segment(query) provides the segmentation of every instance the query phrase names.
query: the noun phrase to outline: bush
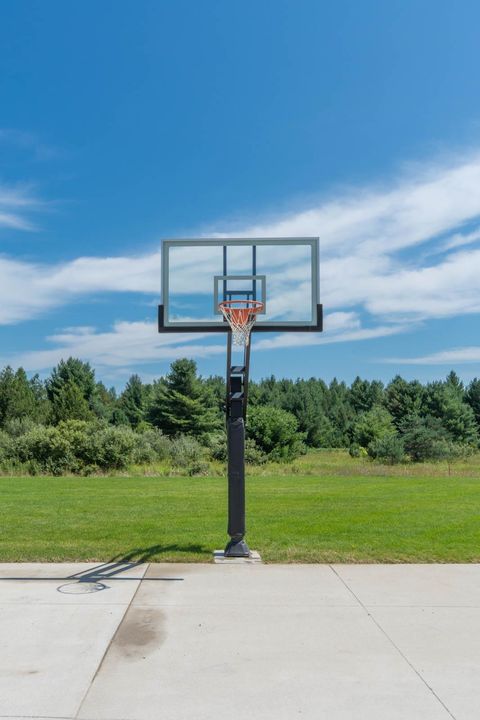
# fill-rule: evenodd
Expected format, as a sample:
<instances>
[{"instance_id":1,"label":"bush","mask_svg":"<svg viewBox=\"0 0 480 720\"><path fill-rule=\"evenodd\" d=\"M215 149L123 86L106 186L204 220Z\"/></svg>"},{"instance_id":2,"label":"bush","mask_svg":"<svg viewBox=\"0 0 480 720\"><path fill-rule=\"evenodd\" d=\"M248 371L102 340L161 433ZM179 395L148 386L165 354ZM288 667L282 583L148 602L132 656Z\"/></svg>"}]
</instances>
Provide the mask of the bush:
<instances>
[{"instance_id":1,"label":"bush","mask_svg":"<svg viewBox=\"0 0 480 720\"><path fill-rule=\"evenodd\" d=\"M367 448L373 442L387 435L391 435L395 433L395 428L393 422L393 418L387 410L381 406L375 405L372 409L359 415L353 426L353 441L362 447Z\"/></svg>"},{"instance_id":2,"label":"bush","mask_svg":"<svg viewBox=\"0 0 480 720\"><path fill-rule=\"evenodd\" d=\"M95 461L99 468L103 470L118 469L123 469L133 462L136 439L135 434L131 429L121 426L116 427L108 427L96 435L95 446Z\"/></svg>"},{"instance_id":3,"label":"bush","mask_svg":"<svg viewBox=\"0 0 480 720\"><path fill-rule=\"evenodd\" d=\"M122 469L132 462L137 439L134 432L127 428L110 426L78 420L61 421L57 426L35 426L29 431L13 440L12 459L31 467L35 474L43 472L59 475L67 472L90 474L98 469L103 470Z\"/></svg>"},{"instance_id":4,"label":"bush","mask_svg":"<svg viewBox=\"0 0 480 720\"><path fill-rule=\"evenodd\" d=\"M392 435L388 434L370 443L368 447L368 454L373 458L379 461L389 464L396 464L404 462L406 461L405 449L403 441L398 435Z\"/></svg>"},{"instance_id":5,"label":"bush","mask_svg":"<svg viewBox=\"0 0 480 720\"><path fill-rule=\"evenodd\" d=\"M187 469L187 474L190 476L207 476L210 471L210 463L203 461L198 461L190 465Z\"/></svg>"},{"instance_id":6,"label":"bush","mask_svg":"<svg viewBox=\"0 0 480 720\"><path fill-rule=\"evenodd\" d=\"M75 461L69 469L73 472L83 472L84 468L90 466L95 466L97 463L97 439L106 426L99 423L92 423L82 420L67 420L59 423L56 429L67 443L71 453L74 457Z\"/></svg>"},{"instance_id":7,"label":"bush","mask_svg":"<svg viewBox=\"0 0 480 720\"><path fill-rule=\"evenodd\" d=\"M170 456L173 467L188 467L196 464L203 460L205 452L204 448L200 444L197 440L191 437L183 435L179 435L171 441L170 450Z\"/></svg>"},{"instance_id":8,"label":"bush","mask_svg":"<svg viewBox=\"0 0 480 720\"><path fill-rule=\"evenodd\" d=\"M16 439L14 448L16 457L21 463L27 463L34 461L42 471L56 475L78 469L75 457L71 450L70 444L57 427L36 426L28 432Z\"/></svg>"},{"instance_id":9,"label":"bush","mask_svg":"<svg viewBox=\"0 0 480 720\"><path fill-rule=\"evenodd\" d=\"M245 463L252 465L260 465L266 463L268 459L267 455L260 449L252 438L247 438L245 445Z\"/></svg>"},{"instance_id":10,"label":"bush","mask_svg":"<svg viewBox=\"0 0 480 720\"><path fill-rule=\"evenodd\" d=\"M401 425L402 437L405 449L413 462L421 462L430 460L434 461L444 459L449 447L451 443L451 439L447 431L443 428L440 420L431 416L421 417L416 415L412 415L405 418Z\"/></svg>"},{"instance_id":11,"label":"bush","mask_svg":"<svg viewBox=\"0 0 480 720\"><path fill-rule=\"evenodd\" d=\"M147 464L155 462L157 458L156 454L150 443L148 441L143 435L139 435L136 439L133 454L133 462L137 464Z\"/></svg>"},{"instance_id":12,"label":"bush","mask_svg":"<svg viewBox=\"0 0 480 720\"><path fill-rule=\"evenodd\" d=\"M29 429L18 423L10 428L14 436L0 430L0 466L4 468L19 465L23 470L32 474L47 473L58 475L66 473L90 474L94 472L124 469L133 462L146 463L170 459L173 465L192 469L192 474L201 474L205 471L204 455L204 450L197 440L182 435L171 441L160 430L145 426L140 433L127 426L111 426L102 421L90 422L79 420L61 421L57 426L35 425Z\"/></svg>"},{"instance_id":13,"label":"bush","mask_svg":"<svg viewBox=\"0 0 480 720\"><path fill-rule=\"evenodd\" d=\"M14 441L7 432L0 430L0 463L7 463L14 458L15 454L14 449Z\"/></svg>"},{"instance_id":14,"label":"bush","mask_svg":"<svg viewBox=\"0 0 480 720\"><path fill-rule=\"evenodd\" d=\"M354 458L367 457L368 455L367 449L361 446L357 443L352 443L352 444L349 449L349 452L350 456Z\"/></svg>"},{"instance_id":15,"label":"bush","mask_svg":"<svg viewBox=\"0 0 480 720\"><path fill-rule=\"evenodd\" d=\"M254 406L249 412L247 424L247 431L249 439L253 439L260 451L267 455L269 460L285 462L291 461L307 451L303 441L305 435L298 432L298 421L294 415L282 409L271 406Z\"/></svg>"},{"instance_id":16,"label":"bush","mask_svg":"<svg viewBox=\"0 0 480 720\"><path fill-rule=\"evenodd\" d=\"M227 446L227 436L225 432L222 433L216 433L205 436L205 440L211 459L226 463L228 459ZM260 449L252 438L246 438L245 447L245 462L252 465L258 465L267 462L267 457L264 452Z\"/></svg>"},{"instance_id":17,"label":"bush","mask_svg":"<svg viewBox=\"0 0 480 720\"><path fill-rule=\"evenodd\" d=\"M227 437L225 432L207 434L204 438L204 442L212 459L222 462L227 462Z\"/></svg>"},{"instance_id":18,"label":"bush","mask_svg":"<svg viewBox=\"0 0 480 720\"><path fill-rule=\"evenodd\" d=\"M160 429L152 428L151 426L144 429L140 432L137 429L135 441L134 456L134 462L139 463L147 463L166 460L171 457L171 441L168 437L164 436Z\"/></svg>"},{"instance_id":19,"label":"bush","mask_svg":"<svg viewBox=\"0 0 480 720\"><path fill-rule=\"evenodd\" d=\"M12 437L18 437L32 430L37 424L32 418L28 417L17 417L9 419L5 424L4 427L5 432Z\"/></svg>"}]
</instances>

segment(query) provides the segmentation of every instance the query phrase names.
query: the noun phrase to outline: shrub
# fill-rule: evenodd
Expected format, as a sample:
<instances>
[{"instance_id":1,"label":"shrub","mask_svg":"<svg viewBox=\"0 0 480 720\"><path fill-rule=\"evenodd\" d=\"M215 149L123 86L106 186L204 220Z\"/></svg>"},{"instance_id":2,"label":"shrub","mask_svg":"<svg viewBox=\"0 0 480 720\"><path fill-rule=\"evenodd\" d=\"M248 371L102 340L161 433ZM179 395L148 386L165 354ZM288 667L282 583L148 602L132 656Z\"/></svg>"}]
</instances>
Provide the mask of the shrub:
<instances>
[{"instance_id":1,"label":"shrub","mask_svg":"<svg viewBox=\"0 0 480 720\"><path fill-rule=\"evenodd\" d=\"M68 440L62 434L59 428L53 427L37 426L15 440L15 454L20 462L27 463L34 460L43 471L58 475L78 468Z\"/></svg>"},{"instance_id":2,"label":"shrub","mask_svg":"<svg viewBox=\"0 0 480 720\"><path fill-rule=\"evenodd\" d=\"M227 436L225 432L222 433L215 433L205 437L205 441L211 458L221 462L227 462L228 457L227 448ZM264 452L260 449L252 438L246 438L245 447L245 462L249 464L256 465L262 464L267 461L267 457Z\"/></svg>"},{"instance_id":3,"label":"shrub","mask_svg":"<svg viewBox=\"0 0 480 720\"><path fill-rule=\"evenodd\" d=\"M226 462L227 458L227 438L225 432L207 434L204 438L204 442L209 451L209 453L212 459L222 462Z\"/></svg>"},{"instance_id":4,"label":"shrub","mask_svg":"<svg viewBox=\"0 0 480 720\"><path fill-rule=\"evenodd\" d=\"M170 450L170 455L173 467L188 467L194 465L202 460L205 453L204 449L197 440L191 437L183 435L179 435L171 441Z\"/></svg>"},{"instance_id":5,"label":"shrub","mask_svg":"<svg viewBox=\"0 0 480 720\"><path fill-rule=\"evenodd\" d=\"M8 462L14 458L14 441L7 432L0 430L0 463L4 463Z\"/></svg>"},{"instance_id":6,"label":"shrub","mask_svg":"<svg viewBox=\"0 0 480 720\"><path fill-rule=\"evenodd\" d=\"M135 436L134 462L139 463L146 463L165 460L171 457L171 440L159 430L150 426L144 429L140 432L136 431Z\"/></svg>"},{"instance_id":7,"label":"shrub","mask_svg":"<svg viewBox=\"0 0 480 720\"><path fill-rule=\"evenodd\" d=\"M75 458L76 462L72 464L71 471L83 472L84 468L91 465L96 465L97 461L96 455L97 451L97 439L106 426L96 422L92 423L82 420L67 420L59 423L57 429L61 436L67 443L71 453Z\"/></svg>"},{"instance_id":8,"label":"shrub","mask_svg":"<svg viewBox=\"0 0 480 720\"><path fill-rule=\"evenodd\" d=\"M90 474L98 469L107 470L124 468L133 461L136 438L135 433L128 428L110 426L99 423L90 423L80 420L61 421L57 426L36 426L24 434L14 439L12 457L21 463L25 463L36 472L45 472L57 475L68 472Z\"/></svg>"},{"instance_id":9,"label":"shrub","mask_svg":"<svg viewBox=\"0 0 480 720\"><path fill-rule=\"evenodd\" d=\"M252 465L260 465L266 463L268 459L267 455L260 449L252 438L247 438L245 445L245 462Z\"/></svg>"},{"instance_id":10,"label":"shrub","mask_svg":"<svg viewBox=\"0 0 480 720\"><path fill-rule=\"evenodd\" d=\"M187 469L187 474L190 476L198 476L200 475L205 476L209 474L210 468L210 464L205 461L198 461L190 465Z\"/></svg>"},{"instance_id":11,"label":"shrub","mask_svg":"<svg viewBox=\"0 0 480 720\"><path fill-rule=\"evenodd\" d=\"M381 406L375 405L372 409L359 415L353 426L353 441L364 448L368 448L369 444L387 435L391 435L395 433L395 429L393 423L393 419L389 412Z\"/></svg>"},{"instance_id":12,"label":"shrub","mask_svg":"<svg viewBox=\"0 0 480 720\"><path fill-rule=\"evenodd\" d=\"M368 447L368 454L373 458L379 461L389 464L396 464L404 462L406 459L404 444L402 438L397 435L389 434L371 442Z\"/></svg>"},{"instance_id":13,"label":"shrub","mask_svg":"<svg viewBox=\"0 0 480 720\"><path fill-rule=\"evenodd\" d=\"M142 434L138 436L135 440L135 445L133 453L133 462L139 464L147 464L155 462L157 458L154 448Z\"/></svg>"},{"instance_id":14,"label":"shrub","mask_svg":"<svg viewBox=\"0 0 480 720\"><path fill-rule=\"evenodd\" d=\"M402 437L405 449L413 462L420 462L430 460L439 460L444 458L451 440L447 431L443 428L440 420L431 416L421 417L416 415L412 415L405 418L401 425Z\"/></svg>"},{"instance_id":15,"label":"shrub","mask_svg":"<svg viewBox=\"0 0 480 720\"><path fill-rule=\"evenodd\" d=\"M361 446L357 443L352 443L349 449L349 452L350 456L354 458L367 457L368 455L367 449Z\"/></svg>"},{"instance_id":16,"label":"shrub","mask_svg":"<svg viewBox=\"0 0 480 720\"><path fill-rule=\"evenodd\" d=\"M4 427L5 432L12 437L18 437L32 430L38 424L31 418L27 416L25 417L17 417L9 419L5 424Z\"/></svg>"},{"instance_id":17,"label":"shrub","mask_svg":"<svg viewBox=\"0 0 480 720\"><path fill-rule=\"evenodd\" d=\"M124 468L134 461L135 439L135 434L131 429L121 426L116 427L108 427L95 436L95 462L101 470L120 469Z\"/></svg>"},{"instance_id":18,"label":"shrub","mask_svg":"<svg viewBox=\"0 0 480 720\"><path fill-rule=\"evenodd\" d=\"M280 408L269 406L254 406L249 413L247 424L248 437L254 440L260 451L267 455L269 460L289 462L307 451L303 442L305 435L298 432L298 422L294 415Z\"/></svg>"}]
</instances>

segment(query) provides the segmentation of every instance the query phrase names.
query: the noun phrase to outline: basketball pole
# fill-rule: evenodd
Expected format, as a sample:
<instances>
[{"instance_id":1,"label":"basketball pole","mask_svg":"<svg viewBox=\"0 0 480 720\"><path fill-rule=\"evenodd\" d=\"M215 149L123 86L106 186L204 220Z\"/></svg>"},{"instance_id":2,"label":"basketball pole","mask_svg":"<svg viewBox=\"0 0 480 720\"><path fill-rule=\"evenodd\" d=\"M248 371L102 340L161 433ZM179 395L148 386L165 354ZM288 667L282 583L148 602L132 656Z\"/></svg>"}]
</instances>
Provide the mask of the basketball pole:
<instances>
[{"instance_id":1,"label":"basketball pole","mask_svg":"<svg viewBox=\"0 0 480 720\"><path fill-rule=\"evenodd\" d=\"M242 366L232 366L232 333L230 329L227 334L227 367L226 386L227 390L226 407L226 419L228 462L228 524L227 531L230 538L224 552L225 557L250 557L250 551L244 538L245 534L245 423L250 350L248 342L244 349L244 361Z\"/></svg>"}]
</instances>

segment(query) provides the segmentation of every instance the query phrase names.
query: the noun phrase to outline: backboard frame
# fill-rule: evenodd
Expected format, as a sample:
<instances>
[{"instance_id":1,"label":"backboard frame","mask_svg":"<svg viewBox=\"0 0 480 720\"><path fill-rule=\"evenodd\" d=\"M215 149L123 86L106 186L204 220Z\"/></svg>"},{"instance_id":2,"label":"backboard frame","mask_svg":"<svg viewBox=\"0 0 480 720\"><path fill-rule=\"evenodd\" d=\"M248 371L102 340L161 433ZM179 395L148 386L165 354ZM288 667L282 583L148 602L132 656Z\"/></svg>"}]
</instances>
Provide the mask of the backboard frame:
<instances>
[{"instance_id":1,"label":"backboard frame","mask_svg":"<svg viewBox=\"0 0 480 720\"><path fill-rule=\"evenodd\" d=\"M228 332L230 328L225 321L195 323L182 321L172 321L168 319L169 299L169 275L170 269L169 254L171 249L177 247L213 246L218 247L244 246L249 247L266 245L303 246L310 247L311 259L311 295L312 317L309 322L297 321L257 321L253 328L253 332L321 332L323 328L323 309L319 299L320 284L319 279L319 237L244 238L210 238L168 239L162 241L162 274L161 303L158 307L158 332L163 333L191 333ZM258 277L265 293L265 279L254 270L253 276ZM221 275L214 275L211 280L217 283Z\"/></svg>"}]
</instances>

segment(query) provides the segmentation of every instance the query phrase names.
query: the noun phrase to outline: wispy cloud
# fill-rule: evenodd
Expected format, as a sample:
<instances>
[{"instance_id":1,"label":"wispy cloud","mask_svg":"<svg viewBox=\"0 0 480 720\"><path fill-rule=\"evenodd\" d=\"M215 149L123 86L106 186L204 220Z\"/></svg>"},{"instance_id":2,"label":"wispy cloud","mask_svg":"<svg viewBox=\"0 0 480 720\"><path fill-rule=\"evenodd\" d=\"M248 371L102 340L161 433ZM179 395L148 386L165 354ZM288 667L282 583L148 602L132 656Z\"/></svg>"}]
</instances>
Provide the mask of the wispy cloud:
<instances>
[{"instance_id":1,"label":"wispy cloud","mask_svg":"<svg viewBox=\"0 0 480 720\"><path fill-rule=\"evenodd\" d=\"M457 160L417 167L388 184L344 191L303 211L237 228L230 236L321 236L321 298L330 313L330 325L322 336L283 334L255 339L256 348L263 350L290 345L356 341L402 333L430 319L480 312L480 250L476 244L480 236L480 153L474 152ZM75 300L103 292L136 292L157 299L160 285L160 252L156 250L140 256L108 257L81 257L71 262L60 264L29 263L5 257L0 259L0 323L15 323ZM163 340L141 324L144 339L135 344L133 328L128 323L115 325L113 332L77 331L49 340L56 347L22 356L31 369L51 365L61 353L79 354L118 367L150 357L174 357L185 348L185 336ZM201 266L197 257L186 257L183 285L178 288L186 300L193 285L201 293L211 293L211 275L206 258ZM282 312L281 303L290 303L304 271L302 263L288 261L282 270L286 291L271 303L272 312ZM28 208L28 197L14 192L8 208L22 220L23 201ZM215 346L197 336L195 348L198 355L215 353ZM278 264L281 258L274 256L271 261ZM207 279L202 284L202 266ZM335 318L343 327L334 327ZM454 362L453 355L444 362ZM102 355L102 347L110 348Z\"/></svg>"},{"instance_id":2,"label":"wispy cloud","mask_svg":"<svg viewBox=\"0 0 480 720\"><path fill-rule=\"evenodd\" d=\"M102 292L138 292L159 295L159 278L160 256L158 252L140 257L94 258L83 258L57 265L47 265L39 263L30 263L0 257L0 324L13 324L39 315L52 308L66 304L81 296L86 296Z\"/></svg>"},{"instance_id":3,"label":"wispy cloud","mask_svg":"<svg viewBox=\"0 0 480 720\"><path fill-rule=\"evenodd\" d=\"M469 347L461 347L437 352L421 356L409 358L403 358L399 357L393 358L385 358L382 362L393 364L416 365L442 365L451 366L459 364L480 363L480 346L471 346Z\"/></svg>"},{"instance_id":4,"label":"wispy cloud","mask_svg":"<svg viewBox=\"0 0 480 720\"><path fill-rule=\"evenodd\" d=\"M34 188L29 184L22 184L10 185L0 182L0 230L8 229L28 231L35 230L36 226L30 217L34 212L45 208L48 204L35 195ZM4 152L13 148L15 152L24 151L28 154L29 158L35 160L48 160L60 154L58 149L41 141L34 133L6 128L0 128L0 152L3 156Z\"/></svg>"},{"instance_id":5,"label":"wispy cloud","mask_svg":"<svg viewBox=\"0 0 480 720\"><path fill-rule=\"evenodd\" d=\"M49 369L63 358L70 356L79 357L92 362L102 371L112 368L125 368L132 364L146 364L160 360L170 360L187 355L194 357L205 357L225 351L224 342L216 345L205 345L200 342L206 338L206 334L178 334L159 335L153 322L116 322L111 330L99 333L94 327L69 328L62 332L48 337L47 342L52 346L44 350L30 351L0 358L0 364L10 364L23 367L29 371Z\"/></svg>"},{"instance_id":6,"label":"wispy cloud","mask_svg":"<svg viewBox=\"0 0 480 720\"><path fill-rule=\"evenodd\" d=\"M23 185L9 186L0 183L0 229L5 228L19 230L32 230L36 227L30 218L32 212L41 208L44 204L42 201L35 197L30 186Z\"/></svg>"},{"instance_id":7,"label":"wispy cloud","mask_svg":"<svg viewBox=\"0 0 480 720\"><path fill-rule=\"evenodd\" d=\"M40 371L49 369L63 358L74 356L92 362L104 378L123 378L130 373L130 366L137 367L160 361L169 361L182 357L204 358L226 353L224 336L213 336L208 333L185 334L181 333L158 334L155 324L150 322L123 322L115 322L110 330L100 332L95 327L83 326L65 328L62 332L46 337L49 348L0 356L0 365L10 364L16 367L21 366L28 371ZM267 338L257 334L253 340L255 351L267 351L273 349L370 339L404 331L401 326L390 327L363 328L356 313L340 313L326 314L325 323L328 334L324 336L313 334L279 334Z\"/></svg>"}]
</instances>

